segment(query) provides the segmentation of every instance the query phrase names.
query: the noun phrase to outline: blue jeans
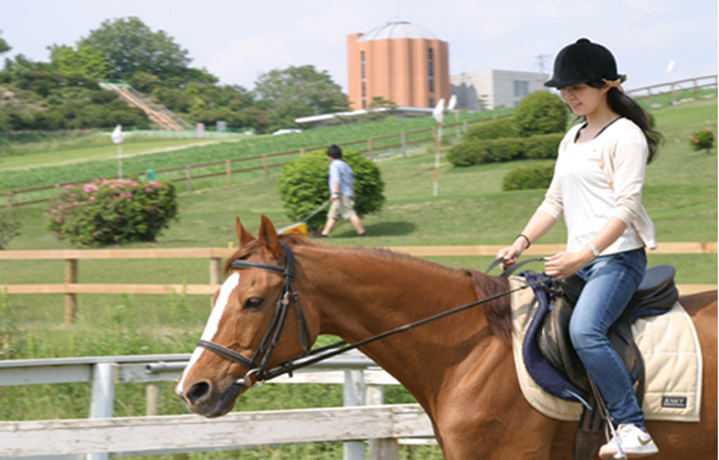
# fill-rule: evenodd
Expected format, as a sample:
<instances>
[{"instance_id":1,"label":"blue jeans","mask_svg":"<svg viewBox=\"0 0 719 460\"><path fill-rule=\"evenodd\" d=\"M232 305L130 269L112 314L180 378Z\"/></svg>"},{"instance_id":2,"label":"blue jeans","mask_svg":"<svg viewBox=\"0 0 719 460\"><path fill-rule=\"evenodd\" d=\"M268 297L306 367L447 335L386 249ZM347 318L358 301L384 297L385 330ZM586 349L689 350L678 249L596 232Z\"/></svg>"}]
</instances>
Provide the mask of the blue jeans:
<instances>
[{"instance_id":1,"label":"blue jeans","mask_svg":"<svg viewBox=\"0 0 719 460\"><path fill-rule=\"evenodd\" d=\"M577 274L587 282L578 300L570 321L570 338L582 362L599 390L616 425L623 424L635 424L644 430L644 416L636 398L629 373L622 360L614 350L607 336L608 329L621 315L644 277L647 263L644 248L622 253L598 257L580 270Z\"/></svg>"}]
</instances>

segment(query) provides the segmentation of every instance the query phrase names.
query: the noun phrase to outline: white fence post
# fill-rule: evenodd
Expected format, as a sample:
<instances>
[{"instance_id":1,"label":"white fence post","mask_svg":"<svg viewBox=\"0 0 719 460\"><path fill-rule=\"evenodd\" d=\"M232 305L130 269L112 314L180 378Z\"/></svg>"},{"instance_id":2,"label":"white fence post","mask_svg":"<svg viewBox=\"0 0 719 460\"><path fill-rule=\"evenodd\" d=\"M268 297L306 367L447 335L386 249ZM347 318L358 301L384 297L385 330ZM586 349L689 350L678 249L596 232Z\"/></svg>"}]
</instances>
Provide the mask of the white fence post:
<instances>
[{"instance_id":1,"label":"white fence post","mask_svg":"<svg viewBox=\"0 0 719 460\"><path fill-rule=\"evenodd\" d=\"M345 370L344 395L344 407L365 406L365 389L364 374L362 370ZM343 460L365 460L365 443L361 441L344 442L344 451Z\"/></svg>"},{"instance_id":2,"label":"white fence post","mask_svg":"<svg viewBox=\"0 0 719 460\"><path fill-rule=\"evenodd\" d=\"M369 439L369 456L370 460L399 460L399 444L398 439L390 438ZM384 385L367 385L366 396L366 404L370 406L380 405L384 404Z\"/></svg>"},{"instance_id":3,"label":"white fence post","mask_svg":"<svg viewBox=\"0 0 719 460\"><path fill-rule=\"evenodd\" d=\"M90 418L111 418L113 415L114 399L114 386L116 371L119 366L115 363L98 363L93 366L93 378L92 395L90 411ZM88 453L85 460L109 460L109 453Z\"/></svg>"}]
</instances>

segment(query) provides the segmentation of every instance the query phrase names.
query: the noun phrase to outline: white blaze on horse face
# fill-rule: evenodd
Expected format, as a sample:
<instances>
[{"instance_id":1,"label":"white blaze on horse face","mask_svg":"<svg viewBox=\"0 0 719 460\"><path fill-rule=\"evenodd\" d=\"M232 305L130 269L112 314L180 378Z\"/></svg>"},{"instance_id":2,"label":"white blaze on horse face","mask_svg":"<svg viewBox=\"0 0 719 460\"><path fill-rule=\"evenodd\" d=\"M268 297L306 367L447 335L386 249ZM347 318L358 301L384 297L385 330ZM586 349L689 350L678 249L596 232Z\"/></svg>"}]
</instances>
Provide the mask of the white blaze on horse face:
<instances>
[{"instance_id":1,"label":"white blaze on horse face","mask_svg":"<svg viewBox=\"0 0 719 460\"><path fill-rule=\"evenodd\" d=\"M233 273L224 283L221 287L220 292L202 335L201 339L207 341L212 341L219 328L219 324L222 317L232 291L238 286L240 277L239 273ZM182 376L176 388L177 394L184 394L183 391L184 380L200 357L205 349L200 347L196 347L187 366L183 372Z\"/></svg>"}]
</instances>

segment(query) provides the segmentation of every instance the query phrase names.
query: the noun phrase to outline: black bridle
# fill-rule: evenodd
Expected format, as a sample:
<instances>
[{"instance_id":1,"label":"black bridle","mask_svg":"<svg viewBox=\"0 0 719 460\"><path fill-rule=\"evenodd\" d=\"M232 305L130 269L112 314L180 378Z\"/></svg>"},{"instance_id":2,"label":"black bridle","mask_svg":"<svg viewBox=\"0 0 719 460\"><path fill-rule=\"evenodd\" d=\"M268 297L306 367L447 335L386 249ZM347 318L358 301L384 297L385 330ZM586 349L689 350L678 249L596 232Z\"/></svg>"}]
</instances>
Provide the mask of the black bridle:
<instances>
[{"instance_id":1,"label":"black bridle","mask_svg":"<svg viewBox=\"0 0 719 460\"><path fill-rule=\"evenodd\" d=\"M269 327L258 348L250 359L235 351L221 345L205 340L199 340L197 346L204 348L248 368L248 372L243 379L239 379L236 383L245 386L251 386L250 376L256 373L255 380L260 381L267 380L268 376L265 372L284 328L291 301L296 305L299 324L301 341L304 352L299 358L307 355L311 346L311 337L307 323L303 313L298 293L294 285L295 267L294 255L289 245L283 241L279 241L285 250L286 258L286 267L242 260L236 260L230 265L234 268L252 268L266 270L284 276L285 280L282 291L275 307L275 311ZM257 362L259 355L263 355L259 365Z\"/></svg>"},{"instance_id":2,"label":"black bridle","mask_svg":"<svg viewBox=\"0 0 719 460\"><path fill-rule=\"evenodd\" d=\"M540 276L537 282L526 284L517 288L488 297L385 332L352 344L342 341L310 351L311 337L308 326L301 307L299 296L294 285L295 267L293 251L285 241L279 241L285 251L287 263L285 267L242 260L236 260L230 265L234 268L252 268L266 270L284 276L285 282L270 325L257 350L250 358L221 345L209 341L201 340L196 345L244 366L249 369L243 378L237 380L235 384L249 388L255 383L269 380L284 374L292 375L293 371L327 359L392 335L410 330L445 317L503 297L538 284L545 284L549 279L544 275ZM267 371L267 367L285 324L291 301L293 299L297 308L303 354L292 360L280 364L274 369ZM502 261L498 259L490 266L489 271ZM543 260L539 258L525 261L521 264ZM264 353L261 363L257 364L257 358ZM500 276L509 276L509 269ZM254 374L254 382L250 381Z\"/></svg>"}]
</instances>

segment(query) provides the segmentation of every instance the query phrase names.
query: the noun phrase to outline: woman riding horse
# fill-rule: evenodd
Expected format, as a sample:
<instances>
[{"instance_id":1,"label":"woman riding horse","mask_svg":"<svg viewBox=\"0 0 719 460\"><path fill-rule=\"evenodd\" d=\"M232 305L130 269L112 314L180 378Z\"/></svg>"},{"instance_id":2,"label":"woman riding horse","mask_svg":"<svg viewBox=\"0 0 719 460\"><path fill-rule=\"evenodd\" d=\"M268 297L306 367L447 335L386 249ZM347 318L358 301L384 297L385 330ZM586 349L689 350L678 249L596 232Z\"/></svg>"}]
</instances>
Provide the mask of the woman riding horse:
<instances>
[{"instance_id":1,"label":"woman riding horse","mask_svg":"<svg viewBox=\"0 0 719 460\"><path fill-rule=\"evenodd\" d=\"M559 88L561 96L576 116L585 118L585 122L570 129L560 144L554 175L545 199L512 246L499 251L498 256L506 260L505 267L514 264L523 251L553 227L563 213L568 233L567 250L550 258L545 263L546 275L561 279L577 273L586 283L574 309L570 324L570 337L577 353L604 400L617 428L611 440L600 449L600 456L607 459L623 452L630 457L641 457L657 453L658 449L645 427L644 416L634 392L629 372L607 338L608 330L623 313L645 274L647 261L644 247L656 249L654 227L640 201L646 166L656 153L657 144L645 113L635 101L624 94L621 85L626 76L618 74L615 59L608 49L584 38L560 50L555 61L553 77L544 86Z\"/></svg>"}]
</instances>

